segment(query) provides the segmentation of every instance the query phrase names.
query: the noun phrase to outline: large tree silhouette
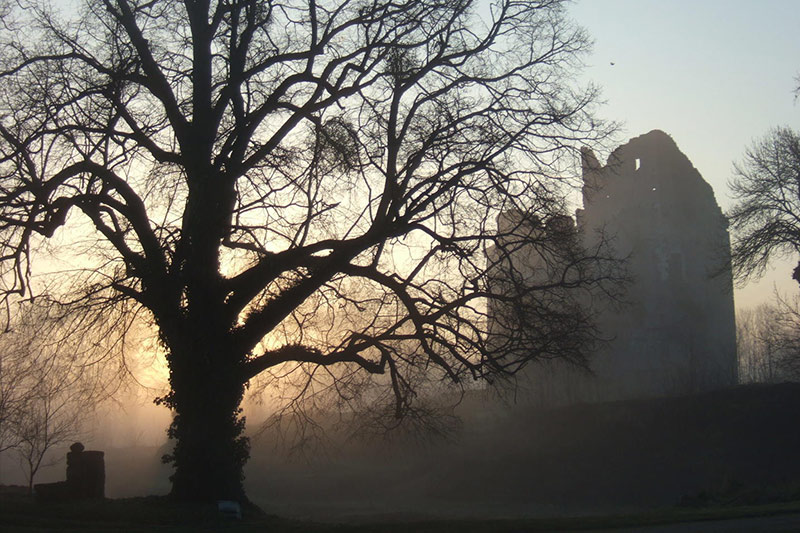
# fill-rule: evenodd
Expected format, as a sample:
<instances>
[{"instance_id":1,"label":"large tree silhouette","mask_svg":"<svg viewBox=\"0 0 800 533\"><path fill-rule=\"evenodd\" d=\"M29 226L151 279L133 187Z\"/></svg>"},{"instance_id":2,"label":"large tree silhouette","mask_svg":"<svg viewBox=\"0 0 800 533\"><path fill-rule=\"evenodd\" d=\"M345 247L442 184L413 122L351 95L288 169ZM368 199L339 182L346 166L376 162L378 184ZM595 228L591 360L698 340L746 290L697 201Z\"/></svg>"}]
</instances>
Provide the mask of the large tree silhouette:
<instances>
[{"instance_id":1,"label":"large tree silhouette","mask_svg":"<svg viewBox=\"0 0 800 533\"><path fill-rule=\"evenodd\" d=\"M58 235L63 248L42 251L72 254L71 301L83 308L134 303L149 312L168 357L171 392L161 400L174 410L173 495L185 499L243 498L242 469L248 453L239 406L247 382L264 371L302 372L308 388L327 383L348 398L367 375L391 393L394 417L413 414L420 383L442 381L457 383L511 374L532 359L558 356L580 363L595 337L589 312L575 302L613 277L598 250L583 252L575 245L555 247L541 232L497 231L497 213L515 208L541 220L564 213L564 170L575 160L572 149L602 137L607 131L589 115L595 91L572 89L572 76L588 43L585 34L567 23L561 1L371 0L346 1L166 0L89 0L75 16L59 15L43 4L20 1L4 7L0 59L0 225L6 296L28 292L42 242ZM490 271L521 246L539 248L560 270L555 276L514 276L514 283L490 283ZM523 302L526 318L493 343L486 314L490 301L506 305Z\"/></svg>"}]
</instances>

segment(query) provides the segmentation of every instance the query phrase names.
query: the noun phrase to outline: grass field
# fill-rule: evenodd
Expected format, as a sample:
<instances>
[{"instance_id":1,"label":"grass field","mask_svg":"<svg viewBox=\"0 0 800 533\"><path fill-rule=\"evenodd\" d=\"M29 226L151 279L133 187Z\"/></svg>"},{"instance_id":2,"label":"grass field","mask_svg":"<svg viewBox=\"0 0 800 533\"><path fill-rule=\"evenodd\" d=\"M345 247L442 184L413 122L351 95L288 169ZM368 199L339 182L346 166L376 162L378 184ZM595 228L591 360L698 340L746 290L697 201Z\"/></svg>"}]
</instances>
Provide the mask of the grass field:
<instances>
[{"instance_id":1,"label":"grass field","mask_svg":"<svg viewBox=\"0 0 800 533\"><path fill-rule=\"evenodd\" d=\"M0 498L0 528L4 533L57 531L62 532L88 532L111 531L127 533L155 531L169 533L222 531L231 532L359 532L378 531L390 533L417 532L460 532L478 533L522 531L573 531L638 527L661 524L751 517L800 512L800 502L793 502L755 506L706 508L702 509L669 508L640 514L565 518L548 518L517 520L488 520L384 521L377 517L374 522L355 524L316 523L283 519L279 517L252 513L238 522L220 518L213 506L205 506L176 504L160 497L151 497L64 504L37 504L26 497L15 496Z\"/></svg>"}]
</instances>

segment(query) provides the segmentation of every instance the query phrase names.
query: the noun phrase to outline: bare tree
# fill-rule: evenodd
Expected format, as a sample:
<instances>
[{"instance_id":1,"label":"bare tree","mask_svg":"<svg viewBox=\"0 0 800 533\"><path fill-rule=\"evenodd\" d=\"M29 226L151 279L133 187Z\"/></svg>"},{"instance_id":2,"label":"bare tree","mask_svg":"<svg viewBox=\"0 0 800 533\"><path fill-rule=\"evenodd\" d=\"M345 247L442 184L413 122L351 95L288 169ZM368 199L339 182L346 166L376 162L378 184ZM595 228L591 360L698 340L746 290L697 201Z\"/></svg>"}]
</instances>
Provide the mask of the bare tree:
<instances>
[{"instance_id":1,"label":"bare tree","mask_svg":"<svg viewBox=\"0 0 800 533\"><path fill-rule=\"evenodd\" d=\"M735 176L730 185L734 197L738 202L728 214L734 231L732 263L735 272L741 280L762 275L770 259L777 257L796 257L800 250L800 134L788 128L776 128L747 151L743 163L735 166ZM793 272L793 278L800 283L800 262Z\"/></svg>"},{"instance_id":2,"label":"bare tree","mask_svg":"<svg viewBox=\"0 0 800 533\"><path fill-rule=\"evenodd\" d=\"M56 381L53 376L46 376L30 394L24 410L16 425L17 443L15 447L28 482L29 493L32 494L34 479L40 469L59 463L62 457L47 456L54 448L61 447L74 440L81 434L83 418L91 411L91 404L84 404L81 400L83 396L75 383Z\"/></svg>"},{"instance_id":3,"label":"bare tree","mask_svg":"<svg viewBox=\"0 0 800 533\"><path fill-rule=\"evenodd\" d=\"M564 309L570 310L569 323L590 325L588 314L562 303L615 278L601 249L560 262L561 274L547 281L532 278L518 285L529 317L500 348L489 343L488 301L520 299L490 285L486 251L503 238L494 222L499 212L516 209L546 218L564 213L564 197L579 146L602 139L609 130L590 115L597 91L570 86L588 37L566 19L562 0L475 2L464 0L257 1L253 0L184 1L86 0L78 17L60 17L44 4L18 0L23 8L4 18L0 58L0 244L8 295L28 291L37 248L52 236L65 235L59 254L71 254L82 269L71 272L73 302L85 308L131 301L149 312L168 357L171 390L161 401L174 410L173 496L184 499L243 498L242 467L249 454L239 407L246 384L265 372L293 385L292 395L334 390L342 400L379 410L390 399L395 418L415 414L420 388L439 381L457 384L505 375L538 358L568 354L576 361L587 347L563 334Z\"/></svg>"},{"instance_id":4,"label":"bare tree","mask_svg":"<svg viewBox=\"0 0 800 533\"><path fill-rule=\"evenodd\" d=\"M800 298L786 299L776 295L775 303L761 305L754 308L740 310L737 316L737 347L740 363L740 374L743 382L762 383L775 383L800 379Z\"/></svg>"},{"instance_id":5,"label":"bare tree","mask_svg":"<svg viewBox=\"0 0 800 533\"><path fill-rule=\"evenodd\" d=\"M777 342L780 355L778 362L778 369L784 381L800 381L800 297L782 297L776 294L776 306L778 311L774 327L778 331Z\"/></svg>"},{"instance_id":6,"label":"bare tree","mask_svg":"<svg viewBox=\"0 0 800 533\"><path fill-rule=\"evenodd\" d=\"M777 316L777 310L774 305L764 304L754 308L740 310L737 314L737 352L739 356L741 381L747 383L771 383L779 381L778 374L778 349L775 324Z\"/></svg>"},{"instance_id":7,"label":"bare tree","mask_svg":"<svg viewBox=\"0 0 800 533\"><path fill-rule=\"evenodd\" d=\"M104 340L93 337L101 331L98 323L82 324L86 317L72 315L55 303L39 297L36 302L25 302L17 306L14 318L0 339L4 374L0 378L0 386L3 400L1 416L5 450L13 449L18 456L32 490L34 478L41 468L57 463L61 458L53 458L49 453L55 448L66 444L86 431L85 424L93 414L98 401L109 397L120 382L119 375L109 376L110 366L98 364L111 348Z\"/></svg>"},{"instance_id":8,"label":"bare tree","mask_svg":"<svg viewBox=\"0 0 800 533\"><path fill-rule=\"evenodd\" d=\"M31 377L36 361L32 355L35 351L32 346L36 340L36 335L29 335L21 334L15 321L13 325L9 324L0 335L0 453L15 449L21 444L20 429L26 414L27 408L32 402L34 393L30 385L36 381ZM32 333L34 328L28 328L28 333Z\"/></svg>"},{"instance_id":9,"label":"bare tree","mask_svg":"<svg viewBox=\"0 0 800 533\"><path fill-rule=\"evenodd\" d=\"M11 358L4 351L0 356L0 454L16 448L19 444L19 438L16 430L21 416L21 412L27 396L21 385L21 380L24 368L16 358Z\"/></svg>"}]
</instances>

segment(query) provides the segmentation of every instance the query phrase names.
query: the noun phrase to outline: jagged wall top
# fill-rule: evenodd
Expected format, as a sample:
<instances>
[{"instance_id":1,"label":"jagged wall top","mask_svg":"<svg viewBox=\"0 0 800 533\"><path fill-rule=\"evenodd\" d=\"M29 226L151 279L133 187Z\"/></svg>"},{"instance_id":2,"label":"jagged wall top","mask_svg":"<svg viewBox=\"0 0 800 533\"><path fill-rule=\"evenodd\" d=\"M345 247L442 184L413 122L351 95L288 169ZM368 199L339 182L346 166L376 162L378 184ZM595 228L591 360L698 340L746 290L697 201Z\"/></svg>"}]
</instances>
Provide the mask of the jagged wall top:
<instances>
[{"instance_id":1,"label":"jagged wall top","mask_svg":"<svg viewBox=\"0 0 800 533\"><path fill-rule=\"evenodd\" d=\"M714 205L719 216L723 214L717 203L711 186L705 181L686 155L682 153L673 139L662 130L654 130L634 138L627 143L620 146L611 153L605 165L601 164L590 148L582 148L583 188L584 208L593 203L603 203L607 200L616 201L613 197L622 194L628 196L632 194L639 197L647 191L656 192L661 197L668 195L692 205Z\"/></svg>"}]
</instances>

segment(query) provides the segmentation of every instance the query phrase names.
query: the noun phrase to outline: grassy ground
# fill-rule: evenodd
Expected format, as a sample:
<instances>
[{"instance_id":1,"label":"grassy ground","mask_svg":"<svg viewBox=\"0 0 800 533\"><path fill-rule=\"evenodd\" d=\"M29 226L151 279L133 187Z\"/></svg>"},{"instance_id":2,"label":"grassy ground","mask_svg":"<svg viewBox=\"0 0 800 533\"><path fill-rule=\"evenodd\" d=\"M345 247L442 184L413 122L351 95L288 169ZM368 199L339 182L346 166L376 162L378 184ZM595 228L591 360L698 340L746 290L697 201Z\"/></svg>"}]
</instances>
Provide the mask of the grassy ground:
<instances>
[{"instance_id":1,"label":"grassy ground","mask_svg":"<svg viewBox=\"0 0 800 533\"><path fill-rule=\"evenodd\" d=\"M632 515L513 520L450 520L415 522L386 522L378 520L362 524L329 524L292 521L269 515L250 515L239 521L221 520L213 506L178 505L161 498L152 497L65 504L37 504L24 497L7 497L0 500L0 528L4 533L57 531L64 532L84 532L111 531L128 533L161 532L259 532L268 531L272 533L315 532L360 532L377 531L391 533L418 532L468 532L473 533L513 531L573 531L621 528L673 523L738 518L800 512L800 502L792 502L754 506L705 508L701 509L672 508Z\"/></svg>"}]
</instances>

